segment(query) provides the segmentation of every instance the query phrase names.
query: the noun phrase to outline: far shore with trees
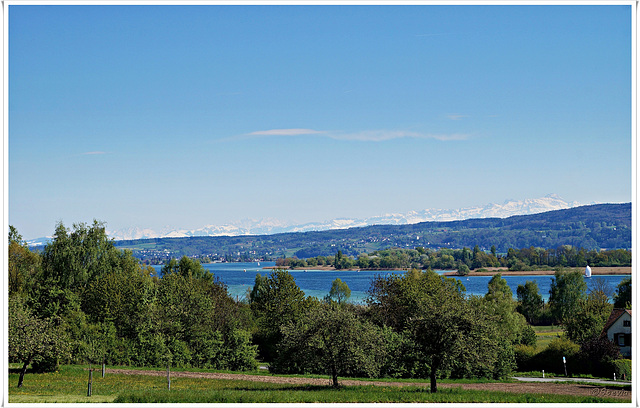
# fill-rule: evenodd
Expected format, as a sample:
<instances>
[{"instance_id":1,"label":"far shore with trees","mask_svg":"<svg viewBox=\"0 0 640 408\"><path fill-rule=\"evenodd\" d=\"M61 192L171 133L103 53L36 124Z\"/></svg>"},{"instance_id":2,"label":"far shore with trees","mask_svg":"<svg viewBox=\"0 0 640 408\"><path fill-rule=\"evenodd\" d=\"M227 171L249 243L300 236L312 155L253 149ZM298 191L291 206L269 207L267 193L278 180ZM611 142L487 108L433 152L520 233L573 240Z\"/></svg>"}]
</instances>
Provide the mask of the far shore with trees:
<instances>
[{"instance_id":1,"label":"far shore with trees","mask_svg":"<svg viewBox=\"0 0 640 408\"><path fill-rule=\"evenodd\" d=\"M494 246L488 254L475 246L472 250L468 248L435 250L418 247L414 249L394 248L360 255L356 258L344 255L338 250L335 256L319 256L305 259L291 258L277 258L275 268L283 268L295 270L313 269L318 270L406 270L410 269L455 271L446 274L489 276L499 273L507 275L551 275L560 270L584 269L587 265L591 266L593 275L631 274L631 251L623 249L596 251L590 251L566 245L553 249L547 249L530 247L518 250L510 249L504 254L497 254Z\"/></svg>"}]
</instances>

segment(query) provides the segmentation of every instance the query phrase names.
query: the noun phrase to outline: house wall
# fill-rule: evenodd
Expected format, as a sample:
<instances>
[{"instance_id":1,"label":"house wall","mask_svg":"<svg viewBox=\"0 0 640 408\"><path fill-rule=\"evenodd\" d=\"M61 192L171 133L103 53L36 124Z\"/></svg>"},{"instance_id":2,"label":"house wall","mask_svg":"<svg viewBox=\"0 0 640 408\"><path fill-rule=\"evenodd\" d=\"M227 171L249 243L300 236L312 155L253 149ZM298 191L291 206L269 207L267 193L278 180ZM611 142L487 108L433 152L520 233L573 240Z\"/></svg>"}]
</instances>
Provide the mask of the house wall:
<instances>
[{"instance_id":1,"label":"house wall","mask_svg":"<svg viewBox=\"0 0 640 408\"><path fill-rule=\"evenodd\" d=\"M631 326L624 326L624 321L632 321L631 315L627 311L618 318L608 330L607 333L609 340L617 344L615 336L618 333L631 334ZM623 356L630 358L631 356L631 343L629 340L629 344L624 346L620 346L620 351Z\"/></svg>"}]
</instances>

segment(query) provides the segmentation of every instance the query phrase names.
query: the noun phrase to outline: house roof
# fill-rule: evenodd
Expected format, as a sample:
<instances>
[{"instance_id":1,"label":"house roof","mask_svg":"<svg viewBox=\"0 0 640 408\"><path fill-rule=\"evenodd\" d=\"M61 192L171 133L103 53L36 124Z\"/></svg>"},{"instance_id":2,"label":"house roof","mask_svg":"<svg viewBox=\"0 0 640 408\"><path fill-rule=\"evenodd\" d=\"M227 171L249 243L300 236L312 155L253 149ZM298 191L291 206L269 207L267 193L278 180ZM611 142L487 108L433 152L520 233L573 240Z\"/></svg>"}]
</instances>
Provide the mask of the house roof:
<instances>
[{"instance_id":1,"label":"house roof","mask_svg":"<svg viewBox=\"0 0 640 408\"><path fill-rule=\"evenodd\" d=\"M609 328L626 312L630 315L631 315L631 309L627 309L622 308L618 309L613 309L607 321L604 326L602 333L606 334Z\"/></svg>"}]
</instances>

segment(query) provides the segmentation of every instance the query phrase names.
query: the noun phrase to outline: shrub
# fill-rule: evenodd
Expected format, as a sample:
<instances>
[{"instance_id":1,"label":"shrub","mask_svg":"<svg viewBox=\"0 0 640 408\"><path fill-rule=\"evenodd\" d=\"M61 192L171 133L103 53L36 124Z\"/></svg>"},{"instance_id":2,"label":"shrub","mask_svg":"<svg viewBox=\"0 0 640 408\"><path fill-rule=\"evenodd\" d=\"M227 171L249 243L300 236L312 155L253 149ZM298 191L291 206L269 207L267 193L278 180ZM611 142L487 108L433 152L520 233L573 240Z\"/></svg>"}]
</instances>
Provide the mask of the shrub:
<instances>
[{"instance_id":1,"label":"shrub","mask_svg":"<svg viewBox=\"0 0 640 408\"><path fill-rule=\"evenodd\" d=\"M555 339L550 342L546 349L539 353L534 363L536 370L543 370L560 374L564 374L564 370L563 357L565 357L567 362L567 371L569 375L576 372L580 372L583 364L579 356L580 346L566 338L561 337Z\"/></svg>"},{"instance_id":2,"label":"shrub","mask_svg":"<svg viewBox=\"0 0 640 408\"><path fill-rule=\"evenodd\" d=\"M623 375L626 380L632 380L632 367L630 359L618 359L611 362L613 366L615 374L617 379L622 379Z\"/></svg>"},{"instance_id":3,"label":"shrub","mask_svg":"<svg viewBox=\"0 0 640 408\"><path fill-rule=\"evenodd\" d=\"M534 329L530 325L525 323L522 327L521 331L519 335L519 343L521 344L535 347L537 343L537 336Z\"/></svg>"},{"instance_id":4,"label":"shrub","mask_svg":"<svg viewBox=\"0 0 640 408\"><path fill-rule=\"evenodd\" d=\"M469 267L465 264L464 263L460 265L457 271L458 275L463 276L469 275L470 271Z\"/></svg>"},{"instance_id":5,"label":"shrub","mask_svg":"<svg viewBox=\"0 0 640 408\"><path fill-rule=\"evenodd\" d=\"M537 355L535 347L523 344L519 344L514 346L515 359L516 363L516 371L530 371L534 370L535 366L534 362Z\"/></svg>"},{"instance_id":6,"label":"shrub","mask_svg":"<svg viewBox=\"0 0 640 408\"><path fill-rule=\"evenodd\" d=\"M584 366L583 370L596 376L611 377L615 369L612 363L614 360L618 360L622 358L620 354L618 346L612 342L605 336L595 336L582 344L580 354L584 362Z\"/></svg>"},{"instance_id":7,"label":"shrub","mask_svg":"<svg viewBox=\"0 0 640 408\"><path fill-rule=\"evenodd\" d=\"M57 355L49 355L51 354L34 359L32 366L32 371L36 373L54 372L59 369L59 360Z\"/></svg>"}]
</instances>

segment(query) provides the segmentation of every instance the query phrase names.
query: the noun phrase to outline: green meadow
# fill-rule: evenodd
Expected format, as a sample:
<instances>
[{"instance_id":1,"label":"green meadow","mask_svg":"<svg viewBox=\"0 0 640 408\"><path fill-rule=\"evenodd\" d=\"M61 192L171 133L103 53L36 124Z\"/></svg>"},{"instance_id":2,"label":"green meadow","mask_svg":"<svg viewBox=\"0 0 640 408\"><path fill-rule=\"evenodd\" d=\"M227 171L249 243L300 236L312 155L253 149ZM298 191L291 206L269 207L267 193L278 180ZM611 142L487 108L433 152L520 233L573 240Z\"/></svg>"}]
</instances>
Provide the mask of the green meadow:
<instances>
[{"instance_id":1,"label":"green meadow","mask_svg":"<svg viewBox=\"0 0 640 408\"><path fill-rule=\"evenodd\" d=\"M443 403L462 402L485 403L493 402L512 403L586 403L620 402L619 399L541 394L523 394L489 391L462 390L462 381L460 387L442 388L435 394L430 393L427 387L415 386L398 387L388 386L343 386L337 389L327 386L261 383L250 381L171 377L171 390L167 389L166 376L107 374L102 378L99 367L93 372L92 396L87 397L88 373L87 366L64 365L58 372L41 374L27 373L22 389L16 387L18 375L14 368L9 375L9 403L16 403L185 403L296 403L311 402L326 403L369 402L374 403L403 402L436 402Z\"/></svg>"}]
</instances>

